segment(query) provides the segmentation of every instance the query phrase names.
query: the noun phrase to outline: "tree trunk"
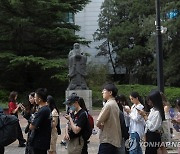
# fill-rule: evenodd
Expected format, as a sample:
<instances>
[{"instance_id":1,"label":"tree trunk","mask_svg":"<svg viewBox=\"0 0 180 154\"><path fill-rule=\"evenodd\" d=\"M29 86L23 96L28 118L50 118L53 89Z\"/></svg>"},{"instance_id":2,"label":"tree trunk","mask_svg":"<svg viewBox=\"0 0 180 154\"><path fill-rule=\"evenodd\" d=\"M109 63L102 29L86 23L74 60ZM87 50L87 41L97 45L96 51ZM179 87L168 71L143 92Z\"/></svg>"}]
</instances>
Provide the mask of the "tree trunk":
<instances>
[{"instance_id":1,"label":"tree trunk","mask_svg":"<svg viewBox=\"0 0 180 154\"><path fill-rule=\"evenodd\" d=\"M109 52L110 61L112 65L114 74L116 77L117 74L114 64L111 53L110 44L109 40L107 41L108 45L108 54Z\"/></svg>"}]
</instances>

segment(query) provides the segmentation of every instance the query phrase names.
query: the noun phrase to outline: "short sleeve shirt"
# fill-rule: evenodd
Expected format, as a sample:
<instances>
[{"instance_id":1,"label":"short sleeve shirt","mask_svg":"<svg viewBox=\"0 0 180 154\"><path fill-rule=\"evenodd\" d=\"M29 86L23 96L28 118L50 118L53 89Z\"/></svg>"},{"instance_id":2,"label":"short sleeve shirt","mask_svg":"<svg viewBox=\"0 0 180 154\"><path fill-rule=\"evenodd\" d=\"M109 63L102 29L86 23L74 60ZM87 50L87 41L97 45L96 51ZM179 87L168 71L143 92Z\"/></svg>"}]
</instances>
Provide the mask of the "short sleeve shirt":
<instances>
[{"instance_id":1,"label":"short sleeve shirt","mask_svg":"<svg viewBox=\"0 0 180 154\"><path fill-rule=\"evenodd\" d=\"M17 116L17 113L11 113L17 108L17 104L14 102L9 102L8 106L9 108L9 114L13 114Z\"/></svg>"},{"instance_id":2,"label":"short sleeve shirt","mask_svg":"<svg viewBox=\"0 0 180 154\"><path fill-rule=\"evenodd\" d=\"M35 130L35 135L33 144L33 148L42 149L42 150L46 150L50 148L51 131L51 115L50 117L51 112L49 107L48 106L45 106L41 107L35 115L34 121L31 123L36 127Z\"/></svg>"},{"instance_id":3,"label":"short sleeve shirt","mask_svg":"<svg viewBox=\"0 0 180 154\"><path fill-rule=\"evenodd\" d=\"M87 116L86 112L82 109L79 111L77 111L79 112L72 117L73 119L73 123L74 121L75 125L81 128L81 131L77 134L75 134L71 129L69 133L70 135L71 133L70 138L72 134L73 139L75 137L81 136L85 128L87 121Z\"/></svg>"}]
</instances>

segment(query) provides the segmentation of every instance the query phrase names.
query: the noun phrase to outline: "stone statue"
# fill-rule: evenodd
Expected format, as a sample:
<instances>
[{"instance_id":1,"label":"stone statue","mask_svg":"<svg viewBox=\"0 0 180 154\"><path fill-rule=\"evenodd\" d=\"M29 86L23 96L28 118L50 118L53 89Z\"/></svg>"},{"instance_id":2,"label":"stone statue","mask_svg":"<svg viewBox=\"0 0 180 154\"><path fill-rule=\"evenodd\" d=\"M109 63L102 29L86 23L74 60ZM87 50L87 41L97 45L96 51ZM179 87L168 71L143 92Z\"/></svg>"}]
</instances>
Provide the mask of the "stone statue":
<instances>
[{"instance_id":1,"label":"stone statue","mask_svg":"<svg viewBox=\"0 0 180 154\"><path fill-rule=\"evenodd\" d=\"M69 68L69 72L68 76L70 80L69 86L68 86L67 90L75 90L79 89L80 90L84 89L88 89L85 79L85 78L87 75L86 71L86 67L87 57L81 52L79 43L75 43L73 48L74 49L70 51L68 57Z\"/></svg>"}]
</instances>

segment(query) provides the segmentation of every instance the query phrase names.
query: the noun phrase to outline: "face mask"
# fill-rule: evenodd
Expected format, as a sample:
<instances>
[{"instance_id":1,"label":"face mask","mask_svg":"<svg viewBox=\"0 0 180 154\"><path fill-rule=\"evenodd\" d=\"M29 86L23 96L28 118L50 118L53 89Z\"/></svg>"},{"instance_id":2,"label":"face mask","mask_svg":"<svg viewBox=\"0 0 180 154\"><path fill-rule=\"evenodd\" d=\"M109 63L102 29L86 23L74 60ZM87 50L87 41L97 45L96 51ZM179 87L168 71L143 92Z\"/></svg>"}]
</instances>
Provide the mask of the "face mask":
<instances>
[{"instance_id":1,"label":"face mask","mask_svg":"<svg viewBox=\"0 0 180 154\"><path fill-rule=\"evenodd\" d=\"M72 105L71 107L70 105L70 110L73 112L77 109Z\"/></svg>"}]
</instances>

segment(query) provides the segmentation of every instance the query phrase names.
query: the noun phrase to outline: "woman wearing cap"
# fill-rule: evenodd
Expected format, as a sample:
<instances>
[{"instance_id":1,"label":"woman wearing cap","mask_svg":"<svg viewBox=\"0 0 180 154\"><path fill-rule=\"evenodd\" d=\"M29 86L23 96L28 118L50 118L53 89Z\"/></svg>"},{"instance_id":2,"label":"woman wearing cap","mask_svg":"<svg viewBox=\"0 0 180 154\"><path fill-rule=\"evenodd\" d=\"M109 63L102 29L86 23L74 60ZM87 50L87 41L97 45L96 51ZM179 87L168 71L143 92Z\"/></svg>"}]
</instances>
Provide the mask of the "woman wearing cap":
<instances>
[{"instance_id":1,"label":"woman wearing cap","mask_svg":"<svg viewBox=\"0 0 180 154\"><path fill-rule=\"evenodd\" d=\"M84 146L84 140L83 135L87 126L87 116L85 112L81 107L79 101L80 97L75 93L72 93L67 99L67 101L63 103L71 108L69 109L75 112L72 118L71 115L66 114L65 117L69 122L68 133L66 137L66 140L69 140L67 147L68 154L82 154L82 150Z\"/></svg>"},{"instance_id":2,"label":"woman wearing cap","mask_svg":"<svg viewBox=\"0 0 180 154\"><path fill-rule=\"evenodd\" d=\"M110 83L110 84L105 85L103 91L102 90L103 99L107 100L107 101L101 111L97 119L96 125L100 130L99 139L100 137L100 142L98 154L105 154L116 153L118 149L121 145L122 136L121 132L119 116L120 112L119 108L116 102L115 98L117 94L118 90L115 86L115 85Z\"/></svg>"}]
</instances>

